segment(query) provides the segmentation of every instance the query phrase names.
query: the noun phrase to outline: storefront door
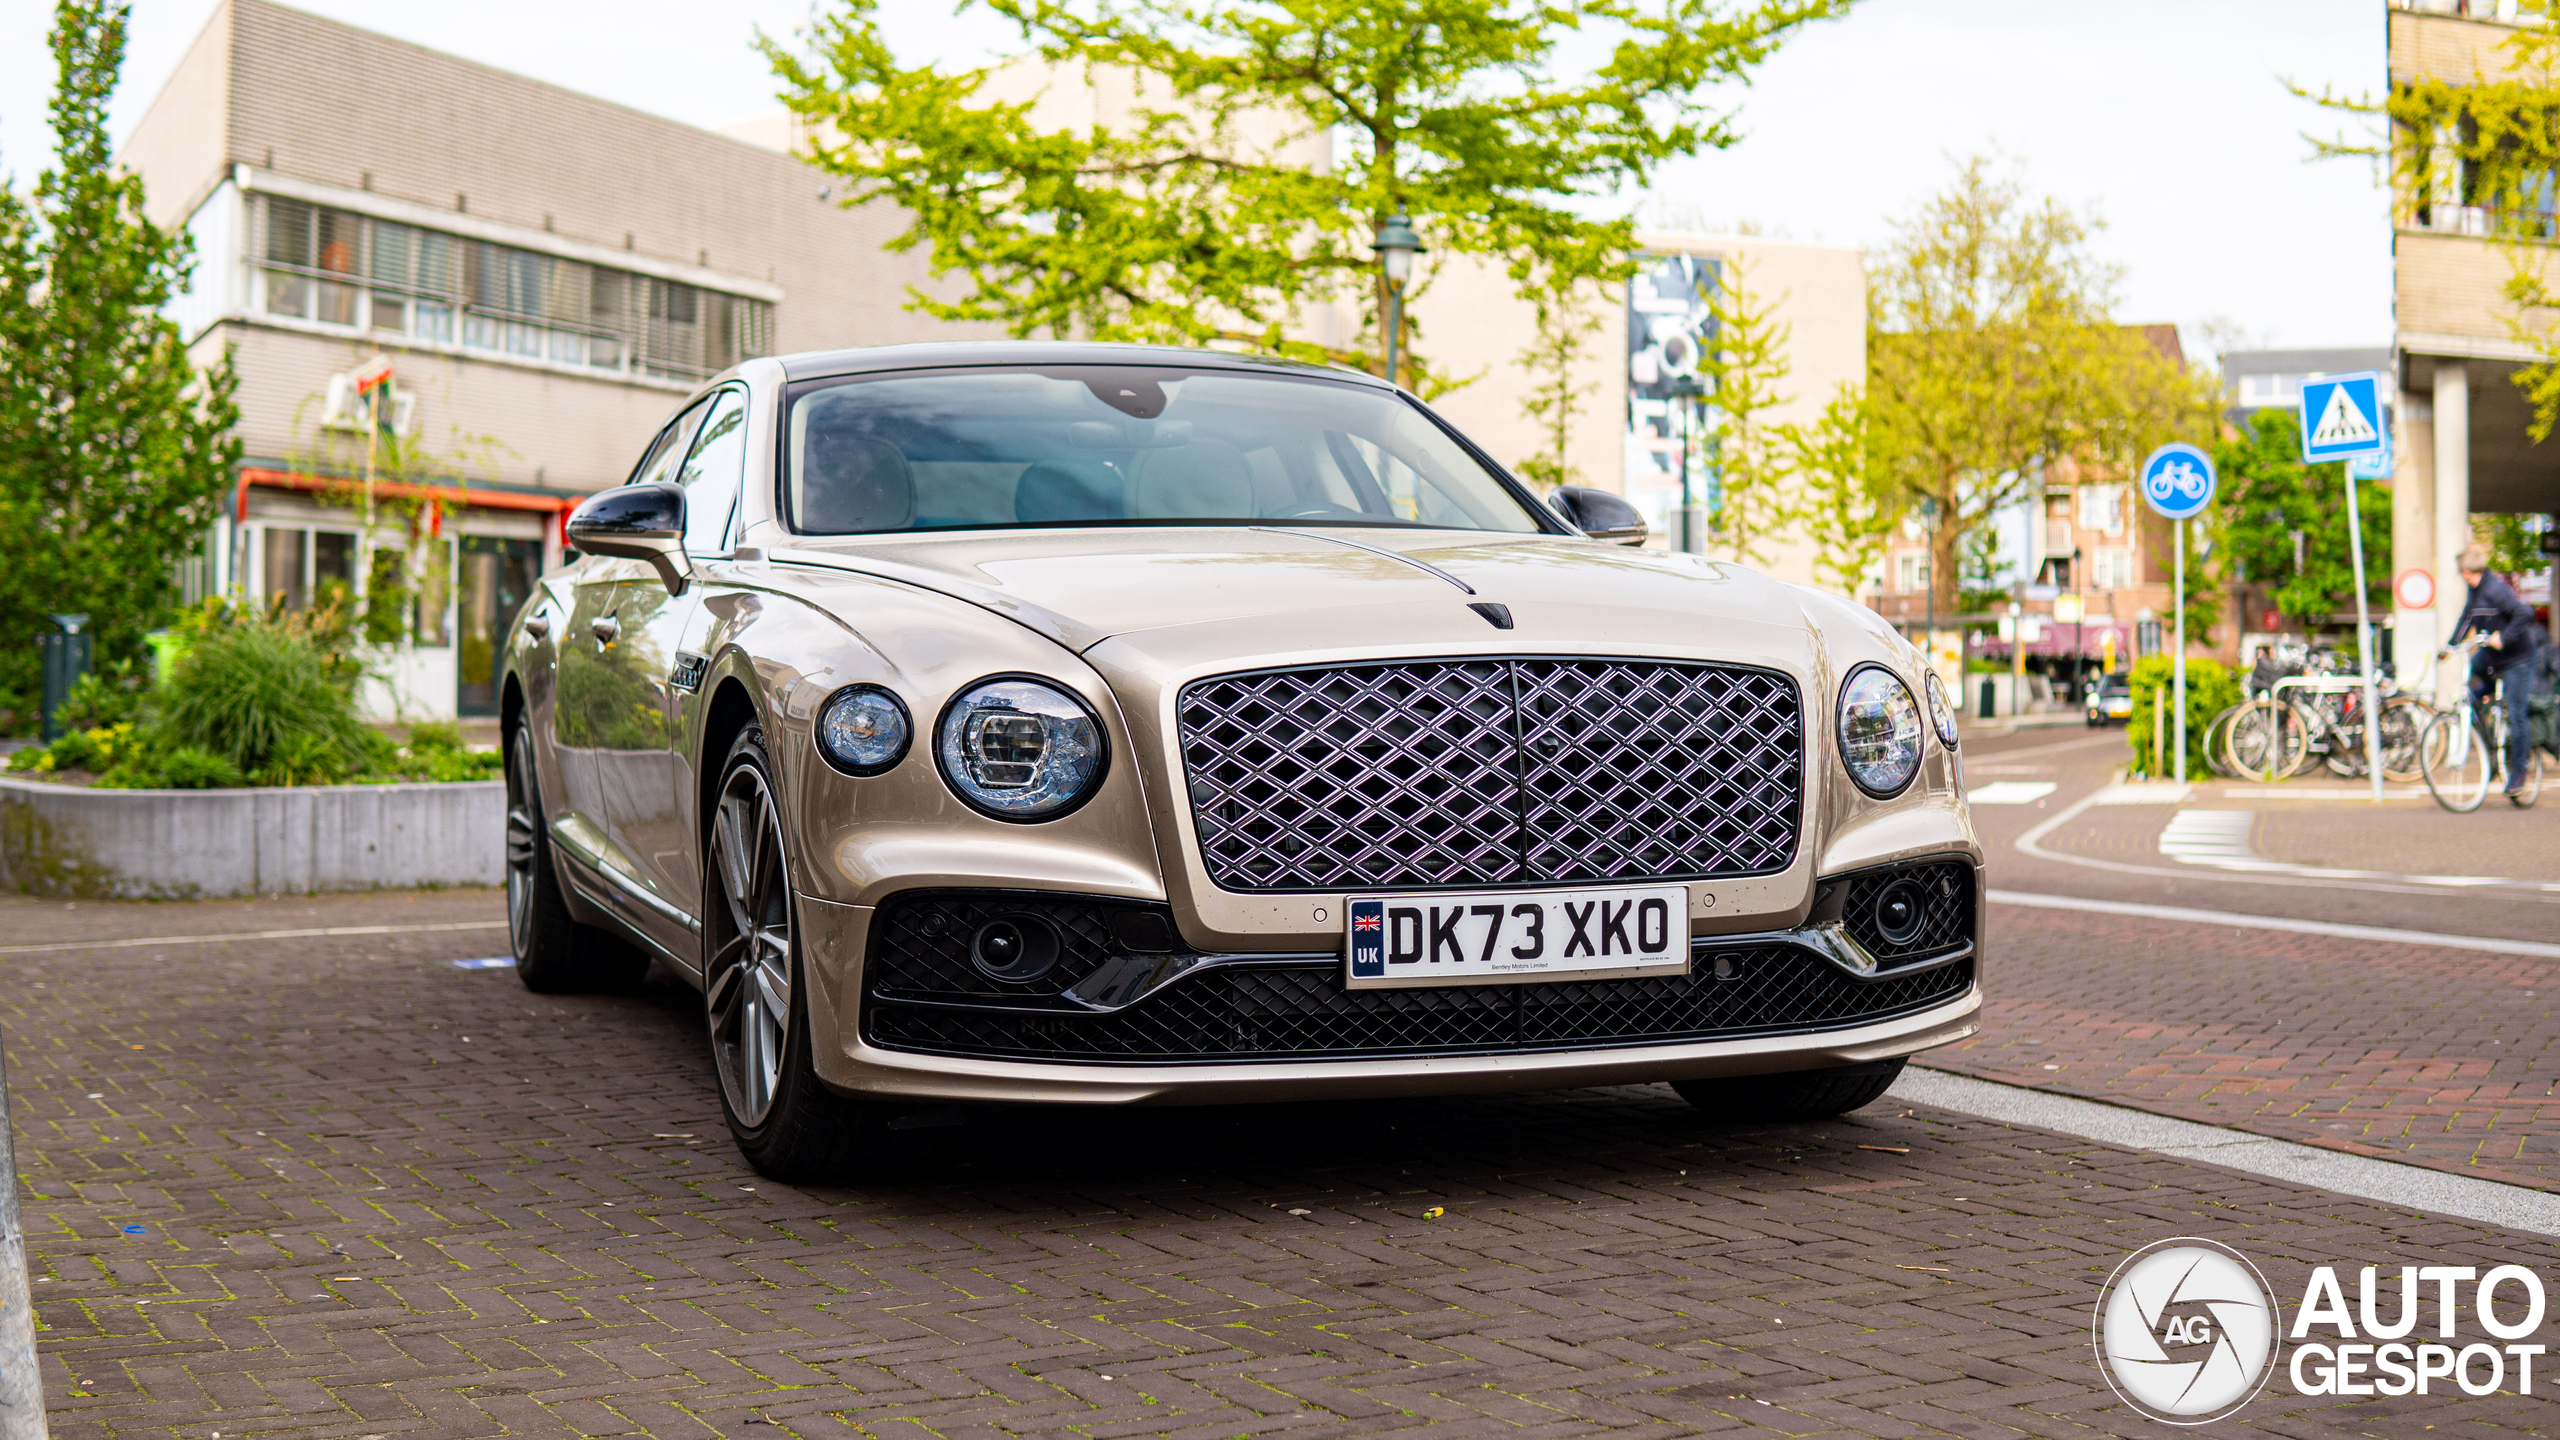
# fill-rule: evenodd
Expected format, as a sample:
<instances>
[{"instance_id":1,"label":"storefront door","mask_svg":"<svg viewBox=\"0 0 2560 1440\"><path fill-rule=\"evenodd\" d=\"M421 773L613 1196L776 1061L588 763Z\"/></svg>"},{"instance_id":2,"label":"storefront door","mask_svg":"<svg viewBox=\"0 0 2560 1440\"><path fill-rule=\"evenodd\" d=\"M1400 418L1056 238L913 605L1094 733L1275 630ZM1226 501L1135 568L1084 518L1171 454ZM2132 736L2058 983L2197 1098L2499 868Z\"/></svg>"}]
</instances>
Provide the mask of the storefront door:
<instances>
[{"instance_id":1,"label":"storefront door","mask_svg":"<svg viewBox=\"0 0 2560 1440\"><path fill-rule=\"evenodd\" d=\"M541 567L542 547L539 541L468 535L461 538L457 592L459 632L457 709L462 716L497 716L501 658L508 628L532 592Z\"/></svg>"}]
</instances>

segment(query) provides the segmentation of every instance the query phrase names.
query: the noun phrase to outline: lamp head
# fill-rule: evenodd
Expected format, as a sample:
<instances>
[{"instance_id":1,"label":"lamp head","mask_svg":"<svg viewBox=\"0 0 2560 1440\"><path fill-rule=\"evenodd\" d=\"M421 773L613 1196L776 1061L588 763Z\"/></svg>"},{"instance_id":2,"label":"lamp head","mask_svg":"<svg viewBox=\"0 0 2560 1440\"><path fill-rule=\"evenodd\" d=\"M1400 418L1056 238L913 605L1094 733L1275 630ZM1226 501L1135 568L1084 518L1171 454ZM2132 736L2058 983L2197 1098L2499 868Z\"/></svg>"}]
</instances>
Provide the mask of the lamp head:
<instances>
[{"instance_id":1,"label":"lamp head","mask_svg":"<svg viewBox=\"0 0 2560 1440\"><path fill-rule=\"evenodd\" d=\"M1387 218L1377 229L1373 237L1373 249L1379 258L1385 277L1392 286L1403 287L1410 275L1414 256L1425 248L1410 224L1408 215L1400 210Z\"/></svg>"}]
</instances>

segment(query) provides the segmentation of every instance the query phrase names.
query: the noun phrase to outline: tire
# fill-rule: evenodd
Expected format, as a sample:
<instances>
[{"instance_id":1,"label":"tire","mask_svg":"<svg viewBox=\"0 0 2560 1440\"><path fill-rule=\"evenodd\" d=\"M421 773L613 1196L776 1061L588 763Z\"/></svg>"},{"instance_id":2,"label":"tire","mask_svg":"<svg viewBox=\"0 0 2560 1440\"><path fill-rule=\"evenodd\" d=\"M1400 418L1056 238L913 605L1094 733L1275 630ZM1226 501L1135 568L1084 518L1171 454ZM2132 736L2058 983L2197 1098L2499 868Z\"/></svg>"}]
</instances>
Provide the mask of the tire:
<instances>
[{"instance_id":1,"label":"tire","mask_svg":"<svg viewBox=\"0 0 2560 1440\"><path fill-rule=\"evenodd\" d=\"M2382 751L2384 778L2395 783L2407 784L2421 780L2421 743L2424 729L2434 714L2432 708L2413 697L2401 696L2385 702L2382 712Z\"/></svg>"},{"instance_id":2,"label":"tire","mask_svg":"<svg viewBox=\"0 0 2560 1440\"><path fill-rule=\"evenodd\" d=\"M2235 779L2238 772L2232 768L2229 756L2228 737L2231 724L2243 707L2239 704L2227 707L2213 718L2206 727L2203 744L2208 765L2216 774Z\"/></svg>"},{"instance_id":3,"label":"tire","mask_svg":"<svg viewBox=\"0 0 2560 1440\"><path fill-rule=\"evenodd\" d=\"M619 938L574 920L567 909L547 830L534 764L530 724L519 716L506 752L506 892L511 948L520 982L537 993L621 992L636 989L646 977L649 958Z\"/></svg>"},{"instance_id":4,"label":"tire","mask_svg":"<svg viewBox=\"0 0 2560 1440\"><path fill-rule=\"evenodd\" d=\"M781 821L779 795L759 728L751 726L737 738L724 762L704 858L704 1018L725 1116L739 1150L759 1173L779 1181L816 1183L842 1179L881 1168L889 1155L888 1107L847 1100L824 1088L812 1064L812 1028L786 830Z\"/></svg>"},{"instance_id":5,"label":"tire","mask_svg":"<svg viewBox=\"0 0 2560 1440\"><path fill-rule=\"evenodd\" d=\"M2459 814L2478 810L2490 788L2494 762L2485 739L2474 725L2467 705L2438 714L2423 733L2420 746L2422 777L2431 795L2442 808Z\"/></svg>"},{"instance_id":6,"label":"tire","mask_svg":"<svg viewBox=\"0 0 2560 1440\"><path fill-rule=\"evenodd\" d=\"M2285 779L2299 769L2308 754L2310 727L2305 716L2289 703L2264 698L2246 703L2230 724L2227 741L2234 769L2241 778L2264 782Z\"/></svg>"},{"instance_id":7,"label":"tire","mask_svg":"<svg viewBox=\"0 0 2560 1440\"><path fill-rule=\"evenodd\" d=\"M1900 1058L1836 1068L1760 1076L1674 1081L1671 1088L1709 1120L1734 1123L1796 1123L1831 1118L1863 1107L1883 1096L1904 1069L1906 1060Z\"/></svg>"}]
</instances>

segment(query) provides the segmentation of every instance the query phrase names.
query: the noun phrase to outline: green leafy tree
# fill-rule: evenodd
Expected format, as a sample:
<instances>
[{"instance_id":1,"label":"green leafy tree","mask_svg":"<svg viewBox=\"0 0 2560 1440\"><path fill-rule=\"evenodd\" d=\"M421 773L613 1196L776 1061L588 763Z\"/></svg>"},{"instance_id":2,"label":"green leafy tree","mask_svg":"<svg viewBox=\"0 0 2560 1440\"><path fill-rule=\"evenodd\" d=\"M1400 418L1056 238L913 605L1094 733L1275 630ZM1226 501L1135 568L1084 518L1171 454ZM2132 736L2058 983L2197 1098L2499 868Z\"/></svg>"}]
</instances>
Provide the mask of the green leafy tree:
<instances>
[{"instance_id":1,"label":"green leafy tree","mask_svg":"<svg viewBox=\"0 0 2560 1440\"><path fill-rule=\"evenodd\" d=\"M2354 574L2342 484L2343 465L2306 465L2300 458L2300 421L2293 412L2266 408L2255 413L2247 429L2212 446L2218 482L2210 528L2214 541L2213 565L2225 577L2268 586L2278 611L2312 629L2354 606ZM2379 481L2357 481L2371 605L2387 611L2386 557L2390 554L2391 501ZM2208 593L2200 565L2190 556L2190 596Z\"/></svg>"},{"instance_id":2,"label":"green leafy tree","mask_svg":"<svg viewBox=\"0 0 2560 1440\"><path fill-rule=\"evenodd\" d=\"M1903 500L1871 452L1863 393L1844 384L1813 424L1786 428L1783 435L1791 481L1797 492L1796 517L1815 548L1815 573L1826 585L1852 597L1885 555L1893 529L1903 520Z\"/></svg>"},{"instance_id":3,"label":"green leafy tree","mask_svg":"<svg viewBox=\"0 0 2560 1440\"><path fill-rule=\"evenodd\" d=\"M1789 400L1778 389L1790 370L1787 353L1792 327L1776 319L1776 306L1785 297L1762 297L1750 286L1748 260L1738 255L1725 264L1708 308L1713 321L1712 337L1702 353L1699 371L1708 388L1704 433L1720 482L1711 538L1746 564L1765 564L1764 546L1771 537L1797 523L1800 497L1791 492L1789 432L1767 414Z\"/></svg>"},{"instance_id":4,"label":"green leafy tree","mask_svg":"<svg viewBox=\"0 0 2560 1440\"><path fill-rule=\"evenodd\" d=\"M55 612L87 613L102 663L138 660L144 632L168 620L176 604L172 564L200 544L231 482L238 451L229 363L199 371L162 308L183 282L191 258L187 238L145 219L140 179L113 167L106 114L123 56L129 7L100 0L59 0L51 41L58 86L49 111L58 163L35 184L31 203L13 194L0 199L0 680L22 717L38 680L36 641Z\"/></svg>"},{"instance_id":5,"label":"green leafy tree","mask_svg":"<svg viewBox=\"0 0 2560 1440\"><path fill-rule=\"evenodd\" d=\"M2489 550L2489 565L2494 572L2510 577L2543 571L2552 567L2553 557L2541 549L2544 532L2534 527L2543 520L2538 515L2503 513L2476 513L2473 517L2474 530Z\"/></svg>"},{"instance_id":6,"label":"green leafy tree","mask_svg":"<svg viewBox=\"0 0 2560 1440\"><path fill-rule=\"evenodd\" d=\"M2068 458L2083 468L2129 470L2134 458L2158 441L2208 432L2212 403L2198 380L2109 316L2116 276L2089 252L2093 225L2049 200L2030 203L2017 182L1996 176L1985 158L1965 161L1954 184L1904 223L1877 263L1870 286L1868 405L1875 450L1900 491L1940 506L1930 574L1941 598L1959 570L1957 547L2000 510L2041 494L2047 463Z\"/></svg>"},{"instance_id":7,"label":"green leafy tree","mask_svg":"<svg viewBox=\"0 0 2560 1440\"><path fill-rule=\"evenodd\" d=\"M1568 456L1572 424L1582 402L1600 387L1582 382L1577 374L1602 323L1603 313L1595 298L1577 284L1532 286L1527 294L1535 316L1532 342L1516 358L1535 379L1523 406L1540 430L1540 449L1513 467L1520 478L1544 491L1576 481Z\"/></svg>"},{"instance_id":8,"label":"green leafy tree","mask_svg":"<svg viewBox=\"0 0 2560 1440\"><path fill-rule=\"evenodd\" d=\"M1596 201L1643 188L1660 163L1735 140L1731 119L1709 103L1720 84L1742 80L1798 25L1845 12L1849 0L1013 0L986 1L1019 28L1025 50L1007 77L1036 64L1058 83L1106 82L1131 94L1124 120L1045 129L1031 100L996 99L998 70L901 66L875 24L876 0L842 0L813 23L807 55L764 41L820 167L844 179L844 203L894 202L913 220L892 246L927 250L934 273L966 278L949 299L916 292L913 306L941 318L998 323L1011 333L1233 345L1377 369L1387 292L1368 241L1384 216L1406 212L1436 258L1470 254L1500 265L1523 294L1627 274L1632 222L1594 215ZM1299 328L1308 306L1357 298L1368 319L1361 344L1319 344ZM1603 42L1599 63L1579 79L1558 79L1563 50ZM1413 351L1409 306L1401 376L1428 392L1435 377Z\"/></svg>"}]
</instances>

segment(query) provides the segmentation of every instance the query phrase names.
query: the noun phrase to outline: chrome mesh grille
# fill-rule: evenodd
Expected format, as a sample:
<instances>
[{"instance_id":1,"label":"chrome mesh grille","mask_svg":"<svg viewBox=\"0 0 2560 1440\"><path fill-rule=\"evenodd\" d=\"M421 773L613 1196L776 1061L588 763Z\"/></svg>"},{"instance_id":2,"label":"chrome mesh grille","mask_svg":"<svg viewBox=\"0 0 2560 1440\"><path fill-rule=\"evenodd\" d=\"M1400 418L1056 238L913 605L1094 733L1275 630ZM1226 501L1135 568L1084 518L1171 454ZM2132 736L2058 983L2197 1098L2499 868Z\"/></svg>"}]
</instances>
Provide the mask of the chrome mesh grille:
<instances>
[{"instance_id":1,"label":"chrome mesh grille","mask_svg":"<svg viewBox=\"0 0 2560 1440\"><path fill-rule=\"evenodd\" d=\"M1250 892L1700 878L1770 873L1790 863L1799 837L1803 731L1799 693L1788 676L1765 670L1684 662L1525 658L1371 664L1226 676L1186 685L1177 707L1180 742L1206 868L1221 889Z\"/></svg>"}]
</instances>

